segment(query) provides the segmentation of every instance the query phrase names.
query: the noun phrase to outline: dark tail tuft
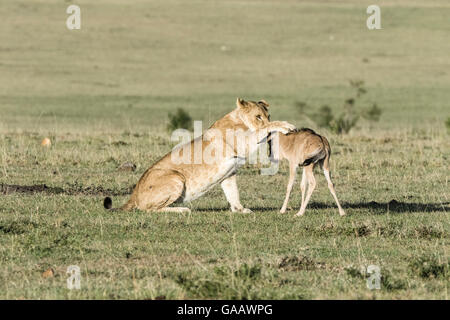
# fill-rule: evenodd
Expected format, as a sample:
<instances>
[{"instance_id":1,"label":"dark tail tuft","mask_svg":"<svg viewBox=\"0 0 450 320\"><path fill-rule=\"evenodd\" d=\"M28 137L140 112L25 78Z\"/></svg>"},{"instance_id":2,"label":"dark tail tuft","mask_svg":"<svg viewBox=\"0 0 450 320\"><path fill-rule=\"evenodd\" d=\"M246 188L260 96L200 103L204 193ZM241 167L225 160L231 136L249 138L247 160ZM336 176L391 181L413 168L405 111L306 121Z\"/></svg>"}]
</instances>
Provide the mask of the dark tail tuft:
<instances>
[{"instance_id":1,"label":"dark tail tuft","mask_svg":"<svg viewBox=\"0 0 450 320\"><path fill-rule=\"evenodd\" d=\"M112 199L110 197L106 197L104 200L103 205L104 203L104 208L108 210L110 210L112 207Z\"/></svg>"},{"instance_id":2,"label":"dark tail tuft","mask_svg":"<svg viewBox=\"0 0 450 320\"><path fill-rule=\"evenodd\" d=\"M309 156L301 165L302 166L307 166L313 163L314 164L321 160L325 158L327 154L327 151L323 148L316 153Z\"/></svg>"}]
</instances>

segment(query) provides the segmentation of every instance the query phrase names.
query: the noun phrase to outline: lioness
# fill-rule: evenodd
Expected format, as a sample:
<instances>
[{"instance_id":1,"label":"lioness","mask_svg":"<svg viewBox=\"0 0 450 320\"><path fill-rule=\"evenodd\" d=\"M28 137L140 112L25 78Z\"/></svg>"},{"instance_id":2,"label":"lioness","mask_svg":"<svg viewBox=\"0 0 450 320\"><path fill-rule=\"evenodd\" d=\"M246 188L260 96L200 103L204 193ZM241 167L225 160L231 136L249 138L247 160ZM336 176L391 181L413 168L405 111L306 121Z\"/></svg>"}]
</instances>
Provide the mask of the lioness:
<instances>
[{"instance_id":1,"label":"lioness","mask_svg":"<svg viewBox=\"0 0 450 320\"><path fill-rule=\"evenodd\" d=\"M270 122L268 110L269 104L263 100L256 102L237 98L235 109L216 122L201 136L191 141L183 149L172 150L147 170L142 176L133 191L129 201L120 208L124 210L138 209L147 211L182 212L190 212L190 208L168 207L175 202L188 202L198 198L216 185L220 183L233 212L251 213L250 209L244 208L240 202L236 179L236 172L243 159L256 150L259 142L266 138L269 132L280 132L285 134L295 129L293 125L283 121L276 121ZM195 151L187 156L188 163L177 163L173 162L175 151L180 158L186 158L185 152L198 148L202 152L209 149L214 149L216 162L212 163L195 161ZM251 141L243 152L238 147L239 143L243 138ZM236 134L231 140L226 138L231 129L235 132L246 132L242 135ZM112 206L112 201L108 196L104 201L104 207L109 210ZM222 150L222 154L217 154L217 150Z\"/></svg>"}]
</instances>

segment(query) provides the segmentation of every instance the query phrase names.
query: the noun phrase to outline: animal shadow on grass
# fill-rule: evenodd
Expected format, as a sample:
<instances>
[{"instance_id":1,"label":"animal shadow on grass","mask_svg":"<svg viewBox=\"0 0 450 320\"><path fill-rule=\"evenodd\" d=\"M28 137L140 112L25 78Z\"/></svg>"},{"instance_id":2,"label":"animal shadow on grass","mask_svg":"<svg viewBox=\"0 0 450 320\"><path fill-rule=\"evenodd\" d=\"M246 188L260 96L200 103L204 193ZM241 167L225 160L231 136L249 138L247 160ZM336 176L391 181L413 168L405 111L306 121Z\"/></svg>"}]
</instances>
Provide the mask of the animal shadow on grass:
<instances>
[{"instance_id":1,"label":"animal shadow on grass","mask_svg":"<svg viewBox=\"0 0 450 320\"><path fill-rule=\"evenodd\" d=\"M377 213L375 214L398 213L432 212L445 212L450 211L450 202L436 203L419 203L401 202L394 200L381 203L373 201L367 202L345 203L341 206L345 209L368 209ZM311 202L306 209L332 209L336 207L329 204L318 202ZM251 209L255 211L276 211L280 209L279 207L260 207Z\"/></svg>"},{"instance_id":2,"label":"animal shadow on grass","mask_svg":"<svg viewBox=\"0 0 450 320\"><path fill-rule=\"evenodd\" d=\"M29 194L40 193L55 194L78 195L107 195L118 196L129 195L132 191L134 186L120 190L111 190L100 187L91 186L83 188L77 185L70 186L67 190L59 187L49 187L44 184L27 186L16 185L0 184L0 194L9 194L16 193ZM373 201L368 202L346 203L342 205L344 209L368 209L377 213L375 214L396 213L432 212L445 212L450 211L450 202L436 203L421 203L399 202L394 199L390 201L381 203ZM331 205L320 202L312 202L307 207L311 209L328 209L335 208ZM277 211L281 208L272 206L270 207L253 207L252 210L257 212L272 211ZM228 211L228 208L220 207L222 208L199 208L196 210L205 212L214 211Z\"/></svg>"},{"instance_id":3,"label":"animal shadow on grass","mask_svg":"<svg viewBox=\"0 0 450 320\"><path fill-rule=\"evenodd\" d=\"M347 203L343 208L360 209L367 209L375 211L379 214L383 214L388 212L401 213L428 212L445 212L450 210L450 202L440 203L422 203L400 202L394 199L388 202L380 203L375 201L354 203Z\"/></svg>"}]
</instances>

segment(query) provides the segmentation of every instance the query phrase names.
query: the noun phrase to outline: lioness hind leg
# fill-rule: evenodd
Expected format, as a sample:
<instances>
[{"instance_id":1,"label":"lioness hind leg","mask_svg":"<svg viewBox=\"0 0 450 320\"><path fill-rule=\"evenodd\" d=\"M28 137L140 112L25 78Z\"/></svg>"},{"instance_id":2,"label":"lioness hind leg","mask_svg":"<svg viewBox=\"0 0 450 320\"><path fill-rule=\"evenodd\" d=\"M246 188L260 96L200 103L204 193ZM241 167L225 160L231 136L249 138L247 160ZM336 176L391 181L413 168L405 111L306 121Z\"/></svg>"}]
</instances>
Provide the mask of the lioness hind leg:
<instances>
[{"instance_id":1,"label":"lioness hind leg","mask_svg":"<svg viewBox=\"0 0 450 320\"><path fill-rule=\"evenodd\" d=\"M138 209L150 212L190 212L190 208L172 207L168 207L173 203L179 199L183 194L185 190L185 181L183 177L177 173L170 172L166 173L157 172L158 173L148 177L149 182L143 184L139 191L137 205Z\"/></svg>"}]
</instances>

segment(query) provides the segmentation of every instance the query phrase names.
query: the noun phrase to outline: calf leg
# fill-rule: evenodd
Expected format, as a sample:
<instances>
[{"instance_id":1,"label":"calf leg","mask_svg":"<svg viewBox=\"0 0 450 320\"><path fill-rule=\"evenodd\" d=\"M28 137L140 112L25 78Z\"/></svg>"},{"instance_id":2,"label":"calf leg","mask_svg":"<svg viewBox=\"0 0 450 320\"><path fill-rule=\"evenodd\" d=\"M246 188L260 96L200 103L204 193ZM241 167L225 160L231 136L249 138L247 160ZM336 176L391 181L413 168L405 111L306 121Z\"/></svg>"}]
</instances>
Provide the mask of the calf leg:
<instances>
[{"instance_id":1,"label":"calf leg","mask_svg":"<svg viewBox=\"0 0 450 320\"><path fill-rule=\"evenodd\" d=\"M342 216L346 215L340 204L336 195L335 189L330 177L330 173L329 170L324 167L324 169L323 169L325 177L328 183L328 187L338 207L339 213Z\"/></svg>"},{"instance_id":2,"label":"calf leg","mask_svg":"<svg viewBox=\"0 0 450 320\"><path fill-rule=\"evenodd\" d=\"M305 171L305 168L303 168L302 173L302 177L300 186L301 190L301 203L304 203L305 199L305 195L307 187L307 175Z\"/></svg>"},{"instance_id":3,"label":"calf leg","mask_svg":"<svg viewBox=\"0 0 450 320\"><path fill-rule=\"evenodd\" d=\"M297 212L297 216L301 216L305 213L306 207L315 188L316 184L316 182L313 174L313 170L314 164L310 164L310 165L305 167L304 170L304 174L306 174L306 177L308 185L308 189L307 189L305 201L302 201L301 207L298 213Z\"/></svg>"},{"instance_id":4,"label":"calf leg","mask_svg":"<svg viewBox=\"0 0 450 320\"><path fill-rule=\"evenodd\" d=\"M290 195L291 192L293 187L296 176L296 172L298 164L291 162L290 163L290 172L289 179L287 187L287 190L284 202L282 207L280 211L280 213L285 213L286 211Z\"/></svg>"}]
</instances>

